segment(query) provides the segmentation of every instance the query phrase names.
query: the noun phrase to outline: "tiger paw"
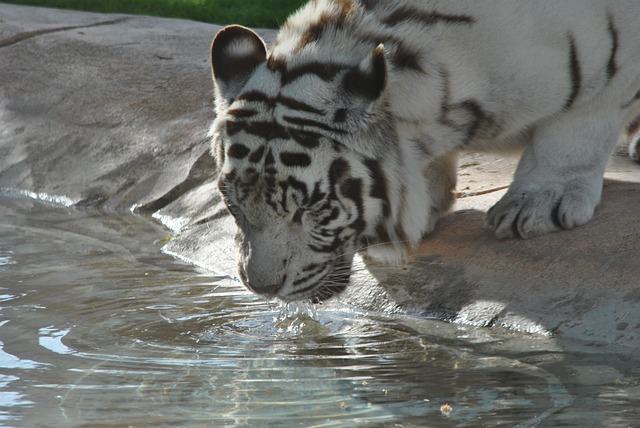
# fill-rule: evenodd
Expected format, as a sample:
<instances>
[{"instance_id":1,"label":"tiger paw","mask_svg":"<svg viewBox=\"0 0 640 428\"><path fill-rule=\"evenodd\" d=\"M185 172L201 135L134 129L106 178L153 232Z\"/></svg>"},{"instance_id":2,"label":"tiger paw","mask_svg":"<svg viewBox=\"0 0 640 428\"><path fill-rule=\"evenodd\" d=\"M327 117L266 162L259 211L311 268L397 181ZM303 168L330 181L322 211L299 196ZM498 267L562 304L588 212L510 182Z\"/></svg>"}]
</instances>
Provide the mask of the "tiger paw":
<instances>
[{"instance_id":1,"label":"tiger paw","mask_svg":"<svg viewBox=\"0 0 640 428\"><path fill-rule=\"evenodd\" d=\"M560 185L548 185L542 188L517 191L509 190L489 211L486 219L489 226L494 229L497 238L530 238L563 229L571 229L587 223L592 217L599 200L599 192L597 196L581 183L575 182L564 186Z\"/></svg>"}]
</instances>

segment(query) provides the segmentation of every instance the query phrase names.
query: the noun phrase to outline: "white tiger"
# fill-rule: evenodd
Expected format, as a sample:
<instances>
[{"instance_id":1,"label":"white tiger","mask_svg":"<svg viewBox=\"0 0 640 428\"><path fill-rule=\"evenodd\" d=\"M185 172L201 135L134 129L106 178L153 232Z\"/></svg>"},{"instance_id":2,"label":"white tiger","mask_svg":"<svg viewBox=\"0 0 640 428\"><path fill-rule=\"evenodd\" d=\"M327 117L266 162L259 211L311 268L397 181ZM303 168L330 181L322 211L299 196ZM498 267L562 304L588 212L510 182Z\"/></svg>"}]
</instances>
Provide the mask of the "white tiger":
<instances>
[{"instance_id":1,"label":"white tiger","mask_svg":"<svg viewBox=\"0 0 640 428\"><path fill-rule=\"evenodd\" d=\"M241 26L227 26L215 36L211 51L217 116L212 126L213 152L217 159L220 191L239 228L240 278L254 292L286 300L325 300L348 285L353 254L361 250L378 259L395 262L433 230L436 221L454 202L456 155L461 150L496 150L525 146L509 192L488 212L487 222L499 238L527 238L586 224L600 200L605 165L622 129L638 130L640 105L640 4L635 0L438 1L434 0L313 0L287 20L270 52L259 35ZM629 152L638 157L635 143Z\"/></svg>"}]
</instances>

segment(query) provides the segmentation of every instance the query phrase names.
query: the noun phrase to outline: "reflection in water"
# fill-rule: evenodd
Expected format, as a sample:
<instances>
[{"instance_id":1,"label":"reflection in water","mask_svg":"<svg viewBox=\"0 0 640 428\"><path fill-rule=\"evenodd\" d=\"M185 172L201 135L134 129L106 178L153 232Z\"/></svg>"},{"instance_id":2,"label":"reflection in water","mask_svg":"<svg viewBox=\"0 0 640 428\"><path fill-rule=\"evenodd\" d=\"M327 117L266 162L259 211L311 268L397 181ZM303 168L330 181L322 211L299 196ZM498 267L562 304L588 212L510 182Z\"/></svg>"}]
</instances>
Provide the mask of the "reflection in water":
<instances>
[{"instance_id":1,"label":"reflection in water","mask_svg":"<svg viewBox=\"0 0 640 428\"><path fill-rule=\"evenodd\" d=\"M580 353L559 349L553 339L492 330L485 330L387 314L365 313L336 301L319 307L265 302L229 279L215 278L162 255L157 242L166 232L154 224L133 216L110 216L44 206L30 200L5 198L0 202L0 424L29 427L42 426L404 426L429 427L502 425L511 426L627 426L638 420L640 374L636 362L612 355Z\"/></svg>"},{"instance_id":2,"label":"reflection in water","mask_svg":"<svg viewBox=\"0 0 640 428\"><path fill-rule=\"evenodd\" d=\"M12 253L11 251L8 251L4 252L0 252L0 266L12 264L13 264L17 263L12 259Z\"/></svg>"}]
</instances>

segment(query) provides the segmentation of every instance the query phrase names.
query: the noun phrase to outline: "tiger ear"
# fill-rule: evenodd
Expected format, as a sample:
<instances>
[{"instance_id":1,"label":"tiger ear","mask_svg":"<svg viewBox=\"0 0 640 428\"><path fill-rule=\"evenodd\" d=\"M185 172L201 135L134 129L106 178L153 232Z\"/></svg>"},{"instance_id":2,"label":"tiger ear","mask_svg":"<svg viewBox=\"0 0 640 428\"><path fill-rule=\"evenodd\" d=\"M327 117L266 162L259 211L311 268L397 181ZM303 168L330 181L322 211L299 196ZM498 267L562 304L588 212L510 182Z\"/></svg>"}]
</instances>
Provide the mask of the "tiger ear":
<instances>
[{"instance_id":1,"label":"tiger ear","mask_svg":"<svg viewBox=\"0 0 640 428\"><path fill-rule=\"evenodd\" d=\"M373 51L371 55L363 60L359 65L351 70L344 76L343 87L350 94L361 97L370 102L375 101L381 94L386 86L387 76L387 68L383 45L379 44Z\"/></svg>"},{"instance_id":2,"label":"tiger ear","mask_svg":"<svg viewBox=\"0 0 640 428\"><path fill-rule=\"evenodd\" d=\"M266 45L260 36L250 29L237 25L232 25L221 29L214 38L211 47L211 59L213 78L216 91L216 102L224 101L228 102L237 96L258 66L266 61L267 53Z\"/></svg>"}]
</instances>

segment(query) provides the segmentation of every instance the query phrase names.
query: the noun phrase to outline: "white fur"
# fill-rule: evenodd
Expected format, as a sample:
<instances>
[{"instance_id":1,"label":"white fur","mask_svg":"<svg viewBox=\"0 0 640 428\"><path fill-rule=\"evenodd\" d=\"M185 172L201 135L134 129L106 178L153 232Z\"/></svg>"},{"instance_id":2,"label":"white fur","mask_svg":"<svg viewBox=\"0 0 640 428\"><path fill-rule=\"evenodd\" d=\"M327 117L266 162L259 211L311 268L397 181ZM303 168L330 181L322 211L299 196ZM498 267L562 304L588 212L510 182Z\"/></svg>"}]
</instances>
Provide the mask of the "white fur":
<instances>
[{"instance_id":1,"label":"white fur","mask_svg":"<svg viewBox=\"0 0 640 428\"><path fill-rule=\"evenodd\" d=\"M362 3L358 0L314 0L291 17L283 27L268 57L290 70L316 64L338 65L344 69L329 79L311 71L288 80L265 62L240 74L247 77L242 92L261 91L275 101L269 108L248 101L225 99L224 90L230 82L216 78L218 116L214 140L221 154L230 143L223 134L227 108L258 108L260 119L286 128L323 133L323 145L309 152L314 161L307 169L279 168L278 180L293 175L312 188L315 182L327 187L327 171L337 157L349 161L349 175L362 181L365 228L361 235L374 237L383 223L389 240L369 246L368 254L385 261L398 261L433 228L439 216L449 209L455 180L455 157L460 150L498 150L525 146L524 151L508 193L488 212L487 221L498 237L530 237L582 225L590 220L600 200L604 168L621 129L640 116L640 17L637 0L507 0L481 1L393 0ZM305 230L287 225L291 216L277 213L266 215L260 197L254 195L255 204L244 206L246 216L261 224L259 238L245 243L256 254L270 242L282 249L288 274L277 295L287 300L314 296L314 289L302 294L292 284L300 268L321 257L305 250L308 235L315 232L308 223ZM381 184L368 172L366 160L378 161L384 172L390 211L384 218L382 199L370 196ZM353 200L336 191L337 203L343 210L339 219L346 227L358 211ZM267 283L277 283L283 274L267 266L278 258L270 253L254 270L268 276ZM245 169L245 162L220 158L222 174ZM301 149L291 141L281 141L270 146L274 154ZM241 141L253 150L265 144L265 139L240 133ZM234 45L229 55L238 56L262 42ZM278 97L299 100L319 111L300 110L290 102L278 102ZM345 231L346 249L352 252L361 249L356 238ZM630 136L629 155L638 159L638 139ZM355 70L366 84L360 87L347 77ZM337 154L329 142L340 142L343 151ZM300 120L313 120L318 126L300 124ZM347 113L339 120L334 119L340 111ZM295 211L295 204L284 210Z\"/></svg>"}]
</instances>

